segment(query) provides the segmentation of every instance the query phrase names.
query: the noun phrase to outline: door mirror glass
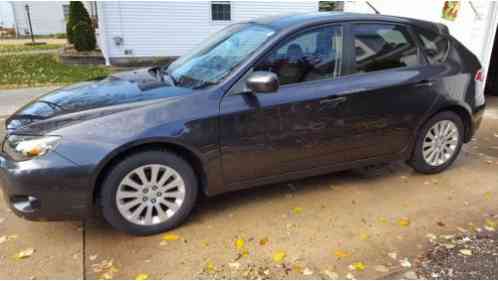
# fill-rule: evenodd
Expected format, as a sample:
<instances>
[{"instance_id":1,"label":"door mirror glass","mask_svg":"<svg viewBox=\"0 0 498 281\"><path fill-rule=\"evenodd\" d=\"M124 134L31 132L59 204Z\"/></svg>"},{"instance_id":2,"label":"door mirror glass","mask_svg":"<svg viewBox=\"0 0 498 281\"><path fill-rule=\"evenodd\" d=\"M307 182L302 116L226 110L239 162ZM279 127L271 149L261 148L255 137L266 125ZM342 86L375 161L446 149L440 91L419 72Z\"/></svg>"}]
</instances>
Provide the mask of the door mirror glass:
<instances>
[{"instance_id":1,"label":"door mirror glass","mask_svg":"<svg viewBox=\"0 0 498 281\"><path fill-rule=\"evenodd\" d=\"M264 71L255 71L250 75L246 81L247 86L252 92L257 93L271 93L276 92L279 88L279 81L277 76L275 73Z\"/></svg>"}]
</instances>

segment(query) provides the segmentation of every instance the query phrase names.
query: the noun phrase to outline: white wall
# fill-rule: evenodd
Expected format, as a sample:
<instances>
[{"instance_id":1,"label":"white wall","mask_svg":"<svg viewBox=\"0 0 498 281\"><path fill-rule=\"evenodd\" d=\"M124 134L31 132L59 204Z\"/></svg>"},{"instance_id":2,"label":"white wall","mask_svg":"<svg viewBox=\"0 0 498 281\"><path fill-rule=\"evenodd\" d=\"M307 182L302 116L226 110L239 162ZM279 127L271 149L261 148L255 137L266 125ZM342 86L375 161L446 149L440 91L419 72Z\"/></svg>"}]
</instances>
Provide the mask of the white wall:
<instances>
[{"instance_id":1,"label":"white wall","mask_svg":"<svg viewBox=\"0 0 498 281\"><path fill-rule=\"evenodd\" d=\"M30 8L30 13L34 35L43 35L59 33L65 33L65 23L62 5L68 3L67 1L63 2L49 1L20 1L18 2L12 2L14 16L17 32L22 35L26 34L26 30L29 34L29 29L28 20L26 14L25 5L28 4Z\"/></svg>"},{"instance_id":2,"label":"white wall","mask_svg":"<svg viewBox=\"0 0 498 281\"><path fill-rule=\"evenodd\" d=\"M471 6L469 1L462 1L461 8L455 21L449 21L442 18L442 12L445 1L441 0L404 1L372 0L369 2L382 14L414 18L442 23L448 26L451 34L479 57L481 61L485 61L485 42L490 33L487 27L487 19L490 13L492 3L488 1L471 1L474 5L481 17L477 18ZM345 6L345 11L354 12L373 13L372 9L363 1L348 1Z\"/></svg>"},{"instance_id":3,"label":"white wall","mask_svg":"<svg viewBox=\"0 0 498 281\"><path fill-rule=\"evenodd\" d=\"M140 57L163 56L179 56L183 54L214 32L231 23L268 15L296 12L318 11L318 1L287 2L232 1L232 22L211 22L211 1L203 1L189 2L185 1L167 2L146 2L124 1L122 2L99 2L99 15L101 19L99 31L101 38L102 46L107 46L105 53L110 57ZM125 40L123 46L116 46L113 37L121 37ZM132 55L125 55L125 50L131 50Z\"/></svg>"}]
</instances>

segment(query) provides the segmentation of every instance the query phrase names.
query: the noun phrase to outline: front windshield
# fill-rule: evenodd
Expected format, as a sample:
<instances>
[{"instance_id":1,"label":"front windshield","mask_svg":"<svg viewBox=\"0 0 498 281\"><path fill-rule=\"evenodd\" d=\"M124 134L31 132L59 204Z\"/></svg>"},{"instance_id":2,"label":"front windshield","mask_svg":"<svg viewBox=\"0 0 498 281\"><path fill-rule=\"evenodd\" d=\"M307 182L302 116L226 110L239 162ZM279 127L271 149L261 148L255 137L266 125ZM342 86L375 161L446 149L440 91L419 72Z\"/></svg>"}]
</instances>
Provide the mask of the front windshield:
<instances>
[{"instance_id":1,"label":"front windshield","mask_svg":"<svg viewBox=\"0 0 498 281\"><path fill-rule=\"evenodd\" d=\"M261 25L245 23L232 25L222 30L215 35L204 42L199 46L170 65L166 71L175 84L180 87L199 88L218 83L231 72L274 34L274 30Z\"/></svg>"}]
</instances>

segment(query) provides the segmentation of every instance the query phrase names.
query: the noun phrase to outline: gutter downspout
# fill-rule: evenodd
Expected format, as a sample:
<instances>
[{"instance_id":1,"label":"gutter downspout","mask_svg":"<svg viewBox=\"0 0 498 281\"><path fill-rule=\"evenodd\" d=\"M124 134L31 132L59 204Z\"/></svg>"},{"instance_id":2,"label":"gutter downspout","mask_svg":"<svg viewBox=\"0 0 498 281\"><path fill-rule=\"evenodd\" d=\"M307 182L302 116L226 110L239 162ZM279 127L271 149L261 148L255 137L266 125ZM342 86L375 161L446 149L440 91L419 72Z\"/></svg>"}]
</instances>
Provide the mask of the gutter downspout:
<instances>
[{"instance_id":1,"label":"gutter downspout","mask_svg":"<svg viewBox=\"0 0 498 281\"><path fill-rule=\"evenodd\" d=\"M102 51L105 61L105 65L107 66L111 66L109 55L109 48L106 31L105 26L105 15L104 2L102 1L97 1L97 8L99 15L98 17L99 29L100 47Z\"/></svg>"}]
</instances>

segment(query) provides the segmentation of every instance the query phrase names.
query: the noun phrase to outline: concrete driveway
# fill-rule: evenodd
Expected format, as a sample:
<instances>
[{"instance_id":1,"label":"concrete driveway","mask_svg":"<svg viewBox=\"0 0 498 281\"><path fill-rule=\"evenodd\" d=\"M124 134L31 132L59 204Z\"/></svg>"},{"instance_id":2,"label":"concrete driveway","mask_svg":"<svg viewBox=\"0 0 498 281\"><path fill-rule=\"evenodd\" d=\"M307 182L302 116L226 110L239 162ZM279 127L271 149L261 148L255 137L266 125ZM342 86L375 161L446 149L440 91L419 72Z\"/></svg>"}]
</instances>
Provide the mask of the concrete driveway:
<instances>
[{"instance_id":1,"label":"concrete driveway","mask_svg":"<svg viewBox=\"0 0 498 281\"><path fill-rule=\"evenodd\" d=\"M450 234L482 228L485 221L498 213L498 98L488 98L489 105L483 125L475 140L466 146L461 156L451 169L439 175L429 176L417 174L402 163L394 163L374 168L342 172L293 182L251 189L203 200L187 223L166 236L133 237L113 230L100 219L84 222L30 222L19 219L7 210L6 205L0 205L0 236L11 237L0 244L0 279L39 279L108 278L133 279L140 273L156 279L213 278L286 278L297 279L336 278L389 278L410 270L409 264L428 246L428 238L433 234ZM19 260L14 258L15 253L29 248L36 250L30 257ZM0 93L0 105L6 106L5 100L15 100Z\"/></svg>"}]
</instances>

